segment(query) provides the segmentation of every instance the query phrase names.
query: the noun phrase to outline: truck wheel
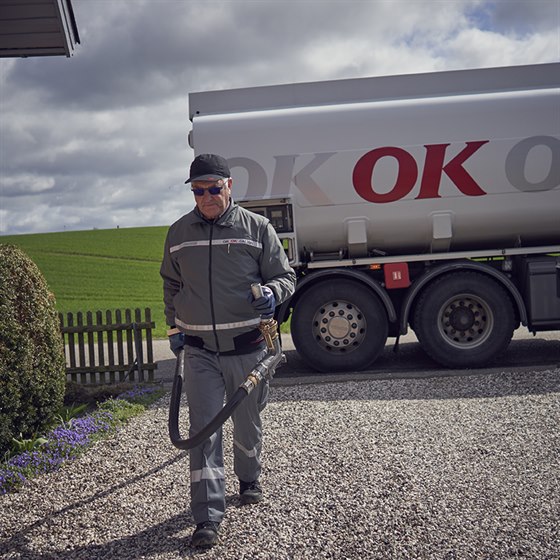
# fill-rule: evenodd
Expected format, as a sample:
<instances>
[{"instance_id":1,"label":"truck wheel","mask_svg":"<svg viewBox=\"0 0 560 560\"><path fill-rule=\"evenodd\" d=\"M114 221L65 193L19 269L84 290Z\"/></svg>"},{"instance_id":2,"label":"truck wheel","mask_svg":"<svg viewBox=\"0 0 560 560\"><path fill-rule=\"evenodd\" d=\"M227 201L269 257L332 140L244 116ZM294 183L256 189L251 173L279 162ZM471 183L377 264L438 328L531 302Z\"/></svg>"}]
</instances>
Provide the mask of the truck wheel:
<instances>
[{"instance_id":1,"label":"truck wheel","mask_svg":"<svg viewBox=\"0 0 560 560\"><path fill-rule=\"evenodd\" d=\"M478 367L494 359L505 351L512 337L515 326L515 316L512 303L505 289L492 279L475 272L449 274L434 281L421 295L416 306L413 319L417 336L425 352L442 365L455 368Z\"/></svg>"},{"instance_id":2,"label":"truck wheel","mask_svg":"<svg viewBox=\"0 0 560 560\"><path fill-rule=\"evenodd\" d=\"M383 349L388 335L388 323L386 311L376 295L366 287L350 280L329 280L309 289L296 305L293 312L291 330L294 344L303 359L313 368L322 372L362 370L374 361Z\"/></svg>"}]
</instances>

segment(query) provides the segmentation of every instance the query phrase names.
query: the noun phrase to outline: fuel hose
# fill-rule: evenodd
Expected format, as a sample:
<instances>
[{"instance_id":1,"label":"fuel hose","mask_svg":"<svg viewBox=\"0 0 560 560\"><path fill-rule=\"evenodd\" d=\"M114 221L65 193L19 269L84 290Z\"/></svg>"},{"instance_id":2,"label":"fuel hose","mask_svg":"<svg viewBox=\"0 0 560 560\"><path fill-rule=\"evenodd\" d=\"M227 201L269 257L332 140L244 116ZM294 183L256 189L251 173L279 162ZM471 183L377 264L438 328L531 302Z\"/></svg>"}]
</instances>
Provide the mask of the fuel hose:
<instances>
[{"instance_id":1,"label":"fuel hose","mask_svg":"<svg viewBox=\"0 0 560 560\"><path fill-rule=\"evenodd\" d=\"M184 347L177 356L175 372L171 395L168 424L170 440L176 448L184 450L191 449L199 445L217 431L230 416L243 400L259 383L265 379L269 380L273 377L277 365L285 360L284 354L282 353L278 333L278 323L273 319L262 319L259 326L267 345L267 353L255 366L225 405L207 425L198 433L187 439L181 437L179 426L180 405L184 378L184 360L185 352ZM262 287L258 284L254 284L250 286L255 298L262 294Z\"/></svg>"},{"instance_id":2,"label":"fuel hose","mask_svg":"<svg viewBox=\"0 0 560 560\"><path fill-rule=\"evenodd\" d=\"M188 439L181 438L179 427L179 415L180 403L184 378L184 348L177 357L176 370L172 389L169 416L169 433L172 444L179 449L190 449L199 445L219 429L222 424L226 421L241 402L248 394L242 387L238 388L232 397L214 418L211 422L204 427L200 432Z\"/></svg>"}]
</instances>

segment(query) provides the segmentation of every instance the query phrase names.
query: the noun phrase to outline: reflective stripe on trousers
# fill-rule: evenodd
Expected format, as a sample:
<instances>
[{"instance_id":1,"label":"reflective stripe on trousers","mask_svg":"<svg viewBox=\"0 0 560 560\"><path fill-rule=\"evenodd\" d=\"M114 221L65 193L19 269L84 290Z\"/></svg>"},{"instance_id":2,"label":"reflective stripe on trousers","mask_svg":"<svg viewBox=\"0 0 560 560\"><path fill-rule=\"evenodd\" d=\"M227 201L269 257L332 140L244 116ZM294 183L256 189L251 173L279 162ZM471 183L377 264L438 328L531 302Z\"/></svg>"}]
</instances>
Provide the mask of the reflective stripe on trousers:
<instances>
[{"instance_id":1,"label":"reflective stripe on trousers","mask_svg":"<svg viewBox=\"0 0 560 560\"><path fill-rule=\"evenodd\" d=\"M260 350L250 354L218 357L214 354L198 348L186 346L185 351L185 389L188 401L190 426L189 437L194 435L210 422L224 405L224 394L228 400L267 350ZM225 482L222 443L222 430L220 429L202 444L189 451L191 480L191 509L196 524L207 520L221 522L225 509ZM241 402L232 415L234 425L233 436L234 470L237 477L248 482L258 479L261 471L260 457L262 440L262 431L260 413L266 404L268 393L268 383L262 383Z\"/></svg>"}]
</instances>

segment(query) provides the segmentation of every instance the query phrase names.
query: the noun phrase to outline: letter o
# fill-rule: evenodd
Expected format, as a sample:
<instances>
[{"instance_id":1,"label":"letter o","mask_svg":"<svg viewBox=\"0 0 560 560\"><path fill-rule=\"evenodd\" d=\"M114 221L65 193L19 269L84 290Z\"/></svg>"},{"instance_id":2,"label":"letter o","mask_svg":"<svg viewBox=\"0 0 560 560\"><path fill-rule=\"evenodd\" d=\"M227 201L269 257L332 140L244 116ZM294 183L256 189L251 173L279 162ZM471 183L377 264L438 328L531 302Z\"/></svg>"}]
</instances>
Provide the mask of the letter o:
<instances>
[{"instance_id":1,"label":"letter o","mask_svg":"<svg viewBox=\"0 0 560 560\"><path fill-rule=\"evenodd\" d=\"M358 195L369 202L378 203L386 203L395 201L400 199L407 195L412 189L417 179L418 173L418 169L415 161L411 154L401 148L395 147L384 147L375 149L367 153L359 159L354 168L352 178L354 188ZM372 180L373 172L375 165L382 157L392 157L396 159L398 164L398 172L395 184L389 192L382 194L375 192Z\"/></svg>"},{"instance_id":2,"label":"letter o","mask_svg":"<svg viewBox=\"0 0 560 560\"><path fill-rule=\"evenodd\" d=\"M262 198L265 194L267 190L267 176L265 171L262 166L252 159L244 157L232 157L227 160L231 171L234 167L241 167L247 171L247 188L245 193L242 193L238 190L241 185L238 183L234 183L234 188L236 191L238 198Z\"/></svg>"},{"instance_id":3,"label":"letter o","mask_svg":"<svg viewBox=\"0 0 560 560\"><path fill-rule=\"evenodd\" d=\"M506 158L505 167L505 171L507 178L511 185L520 191L525 192L535 192L552 190L560 185L560 140L554 137L545 135L531 137L520 141L511 149ZM530 151L535 147L543 145L549 148L552 156L550 169L547 175L542 181L534 183L529 182L525 175L525 171L526 161Z\"/></svg>"}]
</instances>

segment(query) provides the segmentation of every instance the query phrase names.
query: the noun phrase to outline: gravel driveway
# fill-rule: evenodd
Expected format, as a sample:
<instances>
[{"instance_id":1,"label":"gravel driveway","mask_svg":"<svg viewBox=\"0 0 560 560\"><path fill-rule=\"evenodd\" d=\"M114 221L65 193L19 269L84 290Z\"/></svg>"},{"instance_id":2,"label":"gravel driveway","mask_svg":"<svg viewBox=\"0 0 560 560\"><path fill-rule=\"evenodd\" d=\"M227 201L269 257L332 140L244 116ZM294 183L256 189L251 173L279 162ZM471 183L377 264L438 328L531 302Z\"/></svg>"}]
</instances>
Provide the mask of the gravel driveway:
<instances>
[{"instance_id":1,"label":"gravel driveway","mask_svg":"<svg viewBox=\"0 0 560 560\"><path fill-rule=\"evenodd\" d=\"M559 468L560 368L528 373L499 373L423 379L370 380L292 386L274 385L264 416L265 432L263 485L267 499L258 505L240 507L231 461L231 423L225 425L228 510L220 531L221 542L212 550L200 552L189 548L192 521L188 505L188 457L171 446L167 433L168 396L123 428L115 438L100 443L64 469L29 482L20 493L0 497L0 558L5 559L43 560L175 558L194 557L213 559L501 559L522 558L539 560L560 558L558 522L560 518Z\"/></svg>"}]
</instances>

